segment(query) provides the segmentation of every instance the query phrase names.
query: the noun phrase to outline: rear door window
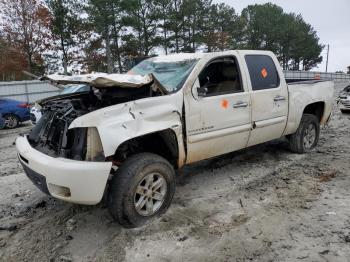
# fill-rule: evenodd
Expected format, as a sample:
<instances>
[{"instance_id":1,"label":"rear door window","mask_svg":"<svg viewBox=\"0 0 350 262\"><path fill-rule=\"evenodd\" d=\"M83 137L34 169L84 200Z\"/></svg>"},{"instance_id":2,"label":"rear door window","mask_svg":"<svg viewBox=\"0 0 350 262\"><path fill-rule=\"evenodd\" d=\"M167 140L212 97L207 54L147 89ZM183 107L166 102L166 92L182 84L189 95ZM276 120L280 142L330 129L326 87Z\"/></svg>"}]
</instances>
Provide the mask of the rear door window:
<instances>
[{"instance_id":1,"label":"rear door window","mask_svg":"<svg viewBox=\"0 0 350 262\"><path fill-rule=\"evenodd\" d=\"M264 55L246 55L245 58L247 64L253 90L262 90L274 88L278 88L280 84L280 79L274 62L270 56Z\"/></svg>"}]
</instances>

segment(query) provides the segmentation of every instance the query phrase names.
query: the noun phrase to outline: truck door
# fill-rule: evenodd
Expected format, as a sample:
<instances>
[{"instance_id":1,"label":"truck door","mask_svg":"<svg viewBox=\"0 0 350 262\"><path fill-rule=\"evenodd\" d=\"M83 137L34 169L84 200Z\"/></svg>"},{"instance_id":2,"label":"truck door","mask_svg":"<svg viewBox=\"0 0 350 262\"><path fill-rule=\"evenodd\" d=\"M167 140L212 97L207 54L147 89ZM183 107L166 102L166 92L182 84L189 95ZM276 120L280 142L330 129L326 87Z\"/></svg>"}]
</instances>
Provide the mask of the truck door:
<instances>
[{"instance_id":1,"label":"truck door","mask_svg":"<svg viewBox=\"0 0 350 262\"><path fill-rule=\"evenodd\" d=\"M187 163L189 163L197 161L233 151L246 147L252 126L251 119L251 104L249 91L244 88L247 85L242 77L236 56L223 56L225 57L215 58L207 63L199 75L190 93L188 92L185 96L186 123L187 141Z\"/></svg>"},{"instance_id":2,"label":"truck door","mask_svg":"<svg viewBox=\"0 0 350 262\"><path fill-rule=\"evenodd\" d=\"M253 129L249 139L248 146L250 146L272 140L281 137L284 131L286 125L288 113L288 89L281 68L275 65L279 63L276 58L266 54L248 54L243 55L246 62L248 78L250 82L252 105L252 115Z\"/></svg>"}]
</instances>

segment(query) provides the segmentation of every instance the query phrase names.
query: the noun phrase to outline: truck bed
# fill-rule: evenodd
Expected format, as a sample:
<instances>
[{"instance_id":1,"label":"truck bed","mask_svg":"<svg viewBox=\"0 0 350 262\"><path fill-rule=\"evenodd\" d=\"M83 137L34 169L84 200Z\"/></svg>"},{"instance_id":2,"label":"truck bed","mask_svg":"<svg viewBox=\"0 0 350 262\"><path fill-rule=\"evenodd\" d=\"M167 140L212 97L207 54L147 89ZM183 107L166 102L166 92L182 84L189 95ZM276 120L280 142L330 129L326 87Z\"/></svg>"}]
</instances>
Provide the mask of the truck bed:
<instances>
[{"instance_id":1,"label":"truck bed","mask_svg":"<svg viewBox=\"0 0 350 262\"><path fill-rule=\"evenodd\" d=\"M285 135L292 134L296 131L298 127L302 117L304 108L309 104L314 103L322 103L324 107L324 113L322 119L320 119L320 124L325 124L327 121L331 111L333 103L334 87L334 81L316 80L307 80L305 81L296 81L288 83L289 103L289 111L287 129L286 127Z\"/></svg>"}]
</instances>

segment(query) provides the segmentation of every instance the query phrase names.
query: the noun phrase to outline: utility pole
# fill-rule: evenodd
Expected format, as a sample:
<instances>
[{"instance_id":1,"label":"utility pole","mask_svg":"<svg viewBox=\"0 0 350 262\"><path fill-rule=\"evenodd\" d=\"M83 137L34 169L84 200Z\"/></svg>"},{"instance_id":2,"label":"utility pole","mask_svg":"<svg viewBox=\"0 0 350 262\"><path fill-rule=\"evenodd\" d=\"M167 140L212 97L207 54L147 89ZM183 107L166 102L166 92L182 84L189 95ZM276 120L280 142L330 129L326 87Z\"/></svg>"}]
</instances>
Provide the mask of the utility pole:
<instances>
[{"instance_id":1,"label":"utility pole","mask_svg":"<svg viewBox=\"0 0 350 262\"><path fill-rule=\"evenodd\" d=\"M328 43L327 48L327 54L326 67L326 74L328 71L328 67L329 55L329 51L330 47Z\"/></svg>"}]
</instances>

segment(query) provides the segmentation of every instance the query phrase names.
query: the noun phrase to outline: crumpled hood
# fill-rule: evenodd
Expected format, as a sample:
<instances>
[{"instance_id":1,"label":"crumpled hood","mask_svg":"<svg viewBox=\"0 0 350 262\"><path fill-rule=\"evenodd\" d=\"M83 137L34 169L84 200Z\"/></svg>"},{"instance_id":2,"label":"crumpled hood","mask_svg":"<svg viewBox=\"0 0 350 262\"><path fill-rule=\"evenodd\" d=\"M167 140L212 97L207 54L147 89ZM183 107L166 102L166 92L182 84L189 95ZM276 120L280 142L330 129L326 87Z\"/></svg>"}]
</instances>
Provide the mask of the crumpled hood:
<instances>
[{"instance_id":1,"label":"crumpled hood","mask_svg":"<svg viewBox=\"0 0 350 262\"><path fill-rule=\"evenodd\" d=\"M76 75L70 76L57 74L47 75L41 78L41 80L48 80L60 84L87 84L94 87L113 87L118 86L128 88L135 88L143 86L152 82L154 79L153 75L149 74L144 76L140 75L118 74L96 73L92 73L94 74Z\"/></svg>"}]
</instances>

